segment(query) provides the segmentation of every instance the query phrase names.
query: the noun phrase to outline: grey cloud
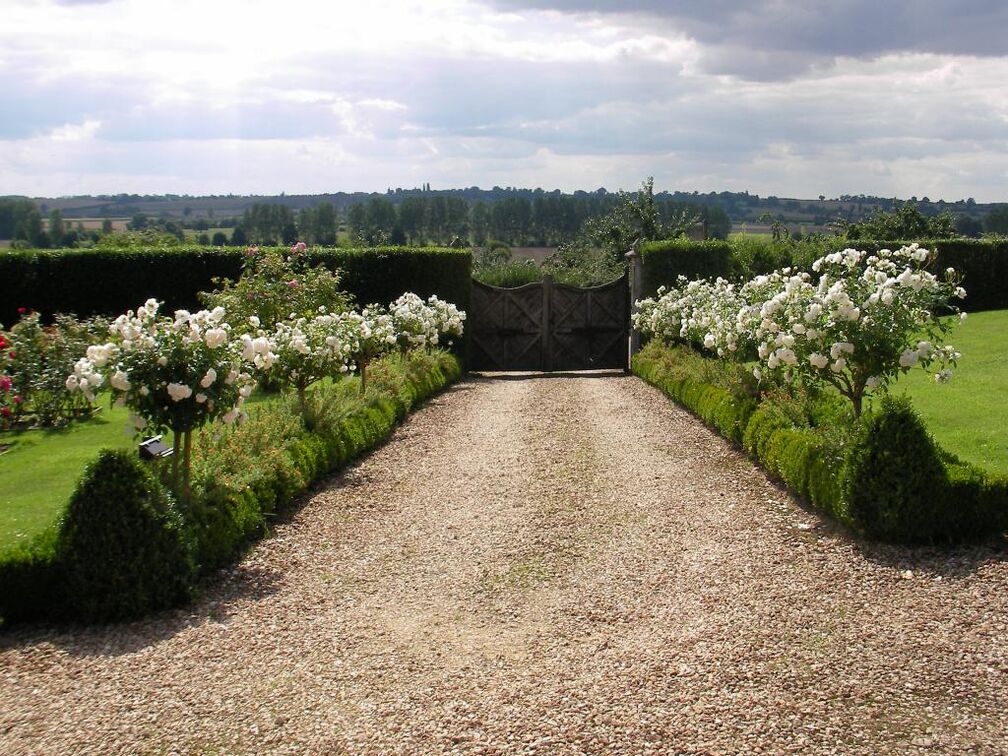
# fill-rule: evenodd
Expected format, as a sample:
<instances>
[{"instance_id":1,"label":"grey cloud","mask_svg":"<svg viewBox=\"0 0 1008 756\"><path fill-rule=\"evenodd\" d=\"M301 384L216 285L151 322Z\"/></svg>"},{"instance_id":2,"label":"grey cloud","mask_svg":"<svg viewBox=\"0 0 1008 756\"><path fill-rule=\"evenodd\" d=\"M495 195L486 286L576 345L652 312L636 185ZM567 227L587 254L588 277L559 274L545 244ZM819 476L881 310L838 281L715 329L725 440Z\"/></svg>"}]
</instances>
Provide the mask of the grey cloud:
<instances>
[{"instance_id":1,"label":"grey cloud","mask_svg":"<svg viewBox=\"0 0 1008 756\"><path fill-rule=\"evenodd\" d=\"M729 73L752 79L783 78L799 74L819 62L826 62L837 56L872 58L889 53L912 52L988 56L1008 56L1008 4L1001 0L841 0L825 3L797 0L715 0L699 3L683 0L646 0L630 3L613 0L489 0L494 6L510 10L554 10L568 13L643 16L663 24L668 33L684 33L702 43L707 51L703 64L712 73Z\"/></svg>"}]
</instances>

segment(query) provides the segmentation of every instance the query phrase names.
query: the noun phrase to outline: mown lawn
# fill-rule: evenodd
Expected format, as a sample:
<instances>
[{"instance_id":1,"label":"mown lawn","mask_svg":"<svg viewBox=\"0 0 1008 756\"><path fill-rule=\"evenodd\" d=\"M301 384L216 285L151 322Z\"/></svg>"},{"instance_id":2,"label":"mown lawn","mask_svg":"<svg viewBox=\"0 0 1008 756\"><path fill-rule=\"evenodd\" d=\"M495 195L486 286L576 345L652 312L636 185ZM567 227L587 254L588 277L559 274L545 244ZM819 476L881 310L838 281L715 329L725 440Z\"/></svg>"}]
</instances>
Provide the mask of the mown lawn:
<instances>
[{"instance_id":1,"label":"mown lawn","mask_svg":"<svg viewBox=\"0 0 1008 756\"><path fill-rule=\"evenodd\" d=\"M60 429L0 433L0 445L9 447L0 457L0 551L30 538L50 525L58 516L67 502L86 463L95 457L100 448L128 448L134 445L128 410L124 408L110 408L106 402L95 418Z\"/></svg>"},{"instance_id":2,"label":"mown lawn","mask_svg":"<svg viewBox=\"0 0 1008 756\"><path fill-rule=\"evenodd\" d=\"M963 355L953 378L948 384L936 385L932 377L920 370L913 370L901 377L893 392L905 389L935 438L942 447L963 459L992 472L1008 475L1008 310L974 313L950 334L949 340Z\"/></svg>"}]
</instances>

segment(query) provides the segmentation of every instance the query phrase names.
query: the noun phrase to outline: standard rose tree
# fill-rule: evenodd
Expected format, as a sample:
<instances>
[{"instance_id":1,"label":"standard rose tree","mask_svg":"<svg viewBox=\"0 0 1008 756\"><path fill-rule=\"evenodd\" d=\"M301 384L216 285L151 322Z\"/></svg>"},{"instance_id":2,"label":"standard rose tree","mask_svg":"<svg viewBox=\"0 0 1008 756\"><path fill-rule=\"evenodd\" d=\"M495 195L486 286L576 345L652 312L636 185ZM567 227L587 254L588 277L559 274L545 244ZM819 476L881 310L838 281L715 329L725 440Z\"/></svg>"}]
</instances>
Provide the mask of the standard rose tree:
<instances>
[{"instance_id":1,"label":"standard rose tree","mask_svg":"<svg viewBox=\"0 0 1008 756\"><path fill-rule=\"evenodd\" d=\"M191 313L181 309L171 318L158 315L159 303L151 298L139 309L119 316L109 327L109 342L87 348L87 355L78 361L66 382L68 390L81 392L90 400L94 400L96 391L107 385L117 401L131 409L137 429L149 432L172 431L174 448L172 475L174 489L185 501L191 497L189 488L192 430L217 419L230 424L239 418L242 404L254 387L253 371L272 362L268 343L257 350L253 339L245 337L234 338L222 307Z\"/></svg>"},{"instance_id":2,"label":"standard rose tree","mask_svg":"<svg viewBox=\"0 0 1008 756\"><path fill-rule=\"evenodd\" d=\"M885 249L875 254L850 249L824 256L812 265L817 278L788 268L750 280L739 288L719 278L716 282L680 280L676 288L639 302L633 325L646 337L691 343L721 357L742 361L757 359L760 364L752 370L757 379L830 385L851 402L855 416L861 415L864 397L875 389L884 389L898 374L918 365L933 372L936 382L947 382L960 355L952 346L942 343L953 323L942 315L956 310L951 301L966 297L955 270L949 267L940 278L927 270L935 255L915 244L894 251Z\"/></svg>"}]
</instances>

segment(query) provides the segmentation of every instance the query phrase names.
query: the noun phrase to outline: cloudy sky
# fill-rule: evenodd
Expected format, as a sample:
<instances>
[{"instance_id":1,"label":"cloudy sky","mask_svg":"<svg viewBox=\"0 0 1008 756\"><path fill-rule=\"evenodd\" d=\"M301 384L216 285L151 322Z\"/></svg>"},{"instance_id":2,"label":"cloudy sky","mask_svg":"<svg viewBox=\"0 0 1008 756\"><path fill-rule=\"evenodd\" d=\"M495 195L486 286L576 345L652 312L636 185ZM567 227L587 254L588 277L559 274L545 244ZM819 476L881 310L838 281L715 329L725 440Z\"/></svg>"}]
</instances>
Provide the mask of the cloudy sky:
<instances>
[{"instance_id":1,"label":"cloudy sky","mask_svg":"<svg viewBox=\"0 0 1008 756\"><path fill-rule=\"evenodd\" d=\"M1003 0L641 0L382 0L314 2L310 0L3 0L0 46L0 192L48 196L93 193L310 193L432 184L435 188L506 185L565 189L632 188L650 174L661 189L730 190L803 197L852 193L1008 202L1008 3Z\"/></svg>"}]
</instances>

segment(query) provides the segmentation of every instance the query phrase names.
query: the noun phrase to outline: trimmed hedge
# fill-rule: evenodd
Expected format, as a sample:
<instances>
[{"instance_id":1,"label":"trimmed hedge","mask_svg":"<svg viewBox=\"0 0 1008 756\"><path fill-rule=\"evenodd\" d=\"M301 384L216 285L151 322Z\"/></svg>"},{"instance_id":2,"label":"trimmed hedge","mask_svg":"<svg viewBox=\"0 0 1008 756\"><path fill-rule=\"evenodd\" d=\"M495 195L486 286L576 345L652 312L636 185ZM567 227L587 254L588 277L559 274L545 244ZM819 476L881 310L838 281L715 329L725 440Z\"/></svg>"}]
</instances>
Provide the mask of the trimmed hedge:
<instances>
[{"instance_id":1,"label":"trimmed hedge","mask_svg":"<svg viewBox=\"0 0 1008 756\"><path fill-rule=\"evenodd\" d=\"M410 410L457 379L462 371L457 357L443 351L428 358L395 357L397 364L374 363L370 377L367 402L313 432L300 426L275 440L275 448L232 480L219 480L207 487L194 505L183 512L185 530L175 530L149 471L126 456L104 451L78 484L71 508L54 528L30 545L0 556L0 622L52 619L118 620L178 602L194 588L196 573L190 574L186 555L190 550L200 574L234 562L250 542L265 533L272 519L286 509L320 477L340 469L383 442ZM130 558L103 562L99 557L103 543L123 541ZM161 579L150 582L142 574L172 564L177 569L155 571ZM94 578L109 569L119 575L111 581ZM128 565L128 570L140 573L132 583L120 568ZM172 551L172 533L177 534L181 550ZM109 484L116 488L115 503L110 500ZM115 511L115 518L100 514ZM78 535L88 529L87 538Z\"/></svg>"},{"instance_id":2,"label":"trimmed hedge","mask_svg":"<svg viewBox=\"0 0 1008 756\"><path fill-rule=\"evenodd\" d=\"M168 492L136 456L124 450L103 450L87 468L62 518L56 554L64 600L60 609L68 616L89 621L125 620L182 603L192 596L196 572L193 541L180 512Z\"/></svg>"},{"instance_id":3,"label":"trimmed hedge","mask_svg":"<svg viewBox=\"0 0 1008 756\"><path fill-rule=\"evenodd\" d=\"M235 248L184 246L176 248L141 250L11 250L0 253L0 322L9 326L18 320L17 308L34 309L47 318L58 312L72 312L78 316L117 315L153 297L166 302L167 310L198 308L197 292L212 290L214 277L237 279L242 269L243 251ZM310 251L310 261L343 271L343 288L353 294L359 304L388 303L408 290L426 298L433 293L465 310L469 310L472 260L470 251L448 248L380 247L364 249L330 248Z\"/></svg>"},{"instance_id":4,"label":"trimmed hedge","mask_svg":"<svg viewBox=\"0 0 1008 756\"><path fill-rule=\"evenodd\" d=\"M1008 479L990 475L940 450L906 400L885 399L880 409L861 418L848 442L830 442L825 435L796 424L781 407L767 401L758 406L733 399L727 390L701 381L675 375L677 349L650 344L630 361L634 373L689 409L731 441L745 448L767 471L784 483L792 492L860 534L878 540L907 543L964 541L1008 531Z\"/></svg>"},{"instance_id":5,"label":"trimmed hedge","mask_svg":"<svg viewBox=\"0 0 1008 756\"><path fill-rule=\"evenodd\" d=\"M854 241L841 238L819 240L812 242L789 242L741 238L727 241L709 241L671 240L643 244L640 250L643 262L643 296L653 296L659 287L674 285L679 275L692 279L724 277L730 279L747 278L782 267L791 266L810 271L812 262L819 256L850 247L872 252L885 248L897 248L908 242ZM964 286L969 294L964 307L969 311L977 311L1008 308L1008 240L953 239L920 241L920 245L937 251L936 272L951 266L964 276Z\"/></svg>"}]
</instances>

